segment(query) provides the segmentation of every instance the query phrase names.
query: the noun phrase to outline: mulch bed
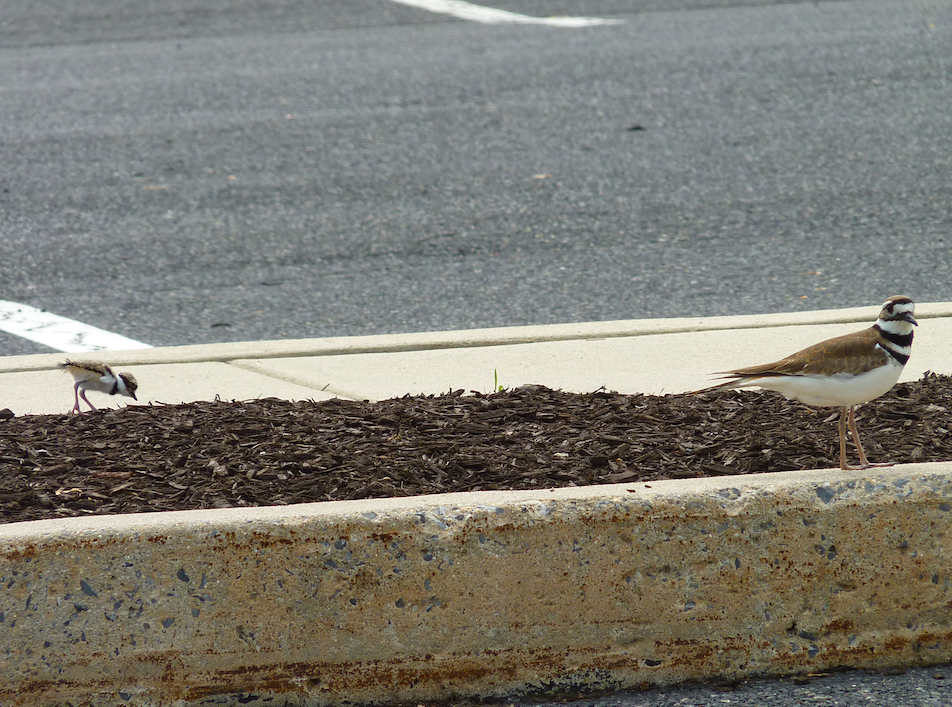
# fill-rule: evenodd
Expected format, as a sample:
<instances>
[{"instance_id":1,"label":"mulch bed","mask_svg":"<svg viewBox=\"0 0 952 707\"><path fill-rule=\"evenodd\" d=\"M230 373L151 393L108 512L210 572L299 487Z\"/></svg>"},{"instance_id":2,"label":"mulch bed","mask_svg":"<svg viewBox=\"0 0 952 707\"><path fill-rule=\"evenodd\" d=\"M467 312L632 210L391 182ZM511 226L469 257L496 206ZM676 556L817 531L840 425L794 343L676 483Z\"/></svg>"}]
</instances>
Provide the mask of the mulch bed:
<instances>
[{"instance_id":1,"label":"mulch bed","mask_svg":"<svg viewBox=\"0 0 952 707\"><path fill-rule=\"evenodd\" d=\"M488 395L457 391L438 396L410 396L373 403L348 401L292 402L274 399L129 407L96 413L11 417L0 414L0 522L104 514L282 504L495 489L530 489L832 467L838 465L837 409L811 409L773 393L738 391L699 395L627 395L602 391L582 395L528 386ZM936 461L952 459L949 412L952 407L950 378L929 373L920 381L901 385L858 410L857 423L871 461ZM851 463L858 463L850 442Z\"/></svg>"}]
</instances>

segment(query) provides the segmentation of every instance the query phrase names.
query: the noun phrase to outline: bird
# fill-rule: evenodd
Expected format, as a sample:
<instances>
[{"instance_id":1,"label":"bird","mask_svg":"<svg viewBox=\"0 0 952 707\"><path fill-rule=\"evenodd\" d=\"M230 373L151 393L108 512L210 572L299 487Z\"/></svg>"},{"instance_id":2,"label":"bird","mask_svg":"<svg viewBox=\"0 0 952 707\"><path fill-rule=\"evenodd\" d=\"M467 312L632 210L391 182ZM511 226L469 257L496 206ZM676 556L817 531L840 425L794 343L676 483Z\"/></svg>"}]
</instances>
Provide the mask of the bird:
<instances>
[{"instance_id":1,"label":"bird","mask_svg":"<svg viewBox=\"0 0 952 707\"><path fill-rule=\"evenodd\" d=\"M755 387L776 391L814 407L839 407L841 411L839 422L840 468L844 470L890 465L886 464L873 465L868 462L855 425L855 406L882 396L896 384L911 354L914 327L918 325L914 315L915 306L913 300L903 294L887 298L876 321L870 328L820 342L775 362L716 373L731 379L695 392L702 393L716 390ZM858 452L860 467L851 467L846 460L846 427L847 423Z\"/></svg>"},{"instance_id":2,"label":"bird","mask_svg":"<svg viewBox=\"0 0 952 707\"><path fill-rule=\"evenodd\" d=\"M86 398L86 391L95 391L114 395L118 394L130 397L137 401L135 393L138 386L137 382L133 375L128 373L114 373L110 367L98 361L75 361L67 360L63 363L59 364L59 368L71 374L74 380L74 386L75 404L70 413L81 413L80 398L86 402L92 410L99 410Z\"/></svg>"}]
</instances>

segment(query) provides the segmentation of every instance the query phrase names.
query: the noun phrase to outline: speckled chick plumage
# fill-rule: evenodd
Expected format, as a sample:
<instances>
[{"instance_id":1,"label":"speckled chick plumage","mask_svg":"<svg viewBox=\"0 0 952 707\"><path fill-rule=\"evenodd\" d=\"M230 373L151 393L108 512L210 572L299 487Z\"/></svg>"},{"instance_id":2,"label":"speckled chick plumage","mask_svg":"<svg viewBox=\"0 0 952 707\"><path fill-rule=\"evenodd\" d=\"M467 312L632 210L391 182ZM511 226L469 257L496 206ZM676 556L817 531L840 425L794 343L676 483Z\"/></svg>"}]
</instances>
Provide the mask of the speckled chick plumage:
<instances>
[{"instance_id":1,"label":"speckled chick plumage","mask_svg":"<svg viewBox=\"0 0 952 707\"><path fill-rule=\"evenodd\" d=\"M86 391L94 391L112 395L123 395L136 400L136 392L138 385L136 379L129 373L114 373L110 367L98 361L67 361L58 365L61 369L71 374L74 380L74 391L75 403L71 413L80 413L80 398L86 402L92 410L98 410L86 397Z\"/></svg>"}]
</instances>

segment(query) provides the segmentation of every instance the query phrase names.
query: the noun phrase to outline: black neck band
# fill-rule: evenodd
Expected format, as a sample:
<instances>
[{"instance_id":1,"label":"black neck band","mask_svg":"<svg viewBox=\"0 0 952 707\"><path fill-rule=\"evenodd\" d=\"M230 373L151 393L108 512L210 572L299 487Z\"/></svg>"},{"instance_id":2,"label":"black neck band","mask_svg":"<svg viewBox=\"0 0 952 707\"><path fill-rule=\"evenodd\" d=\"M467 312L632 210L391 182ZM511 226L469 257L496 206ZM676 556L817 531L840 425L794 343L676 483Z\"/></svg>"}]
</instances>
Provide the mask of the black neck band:
<instances>
[{"instance_id":1,"label":"black neck band","mask_svg":"<svg viewBox=\"0 0 952 707\"><path fill-rule=\"evenodd\" d=\"M883 330L878 324L874 326L883 338L893 344L905 348L911 346L913 339L913 332L903 335L890 332Z\"/></svg>"}]
</instances>

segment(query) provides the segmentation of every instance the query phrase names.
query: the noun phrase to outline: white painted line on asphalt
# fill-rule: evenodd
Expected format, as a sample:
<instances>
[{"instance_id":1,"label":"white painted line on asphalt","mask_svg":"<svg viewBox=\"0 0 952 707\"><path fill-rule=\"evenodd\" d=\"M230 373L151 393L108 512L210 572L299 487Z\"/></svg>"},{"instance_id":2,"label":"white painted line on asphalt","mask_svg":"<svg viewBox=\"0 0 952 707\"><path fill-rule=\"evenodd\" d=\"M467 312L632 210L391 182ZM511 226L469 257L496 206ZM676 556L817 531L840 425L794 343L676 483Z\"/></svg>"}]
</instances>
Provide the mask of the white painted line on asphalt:
<instances>
[{"instance_id":1,"label":"white painted line on asphalt","mask_svg":"<svg viewBox=\"0 0 952 707\"><path fill-rule=\"evenodd\" d=\"M534 24L573 28L614 24L620 24L623 20L581 17L534 17L473 4L459 0L392 0L399 3L438 13L453 15L462 19L489 24L509 23L514 24Z\"/></svg>"},{"instance_id":2,"label":"white painted line on asphalt","mask_svg":"<svg viewBox=\"0 0 952 707\"><path fill-rule=\"evenodd\" d=\"M152 348L150 345L73 320L50 313L31 306L13 302L0 300L0 330L44 345L59 351L71 353L113 350L120 350Z\"/></svg>"}]
</instances>

